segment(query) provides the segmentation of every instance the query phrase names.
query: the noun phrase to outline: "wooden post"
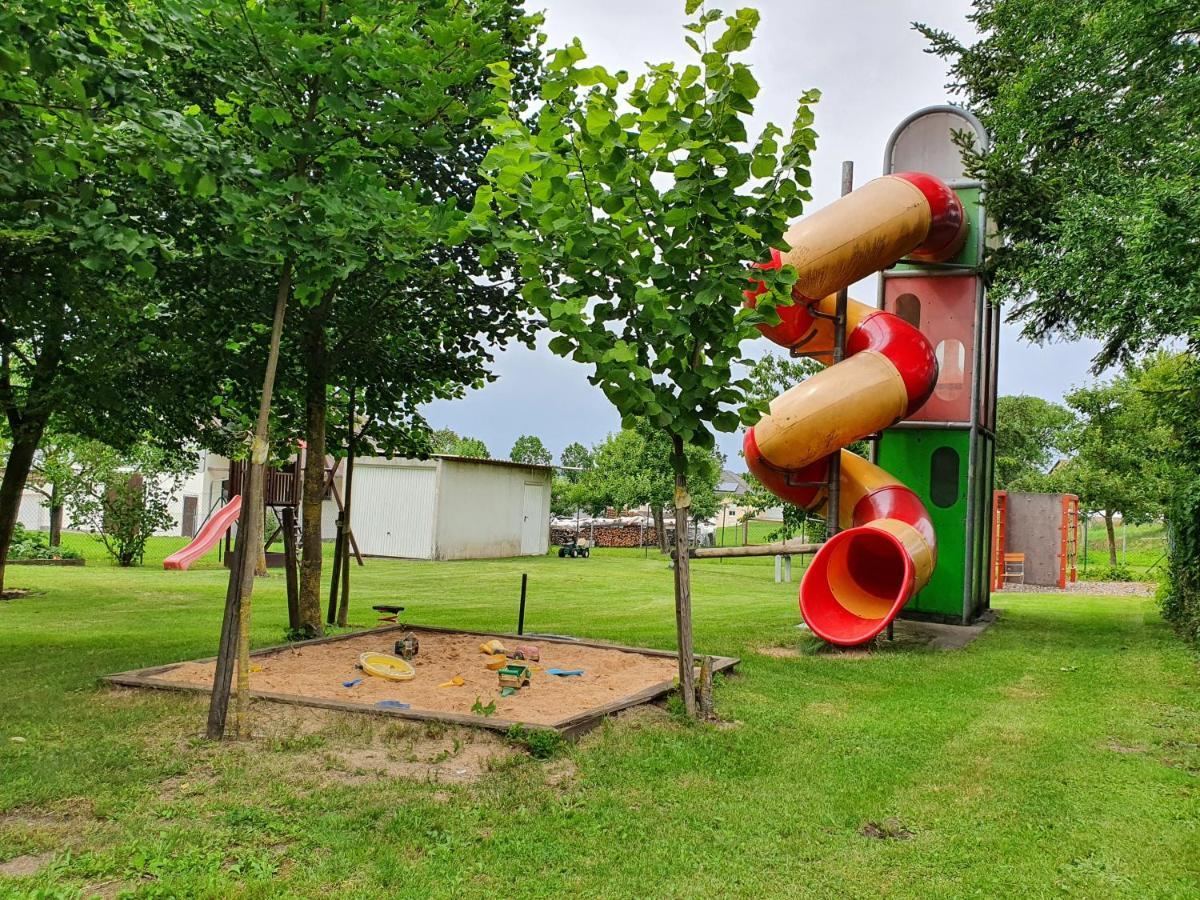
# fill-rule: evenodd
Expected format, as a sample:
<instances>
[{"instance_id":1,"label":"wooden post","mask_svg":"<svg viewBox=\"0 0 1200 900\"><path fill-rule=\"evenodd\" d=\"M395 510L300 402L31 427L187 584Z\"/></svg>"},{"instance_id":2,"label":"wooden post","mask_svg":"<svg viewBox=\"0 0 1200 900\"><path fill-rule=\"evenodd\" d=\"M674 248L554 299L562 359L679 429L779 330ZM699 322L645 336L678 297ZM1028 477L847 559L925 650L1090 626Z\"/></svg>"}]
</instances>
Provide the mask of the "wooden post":
<instances>
[{"instance_id":1,"label":"wooden post","mask_svg":"<svg viewBox=\"0 0 1200 900\"><path fill-rule=\"evenodd\" d=\"M334 480L337 468L340 463L335 462L328 475L327 488L332 495L340 515L344 508L343 500ZM351 547L357 562L360 567L364 565L363 558L354 536L351 533L350 538Z\"/></svg>"},{"instance_id":2,"label":"wooden post","mask_svg":"<svg viewBox=\"0 0 1200 900\"><path fill-rule=\"evenodd\" d=\"M687 488L683 442L679 436L673 435L673 461L676 467L675 484L675 567L674 571L678 651L678 666L680 687L687 715L692 718L697 717L690 584L690 561L686 525L691 503Z\"/></svg>"},{"instance_id":3,"label":"wooden post","mask_svg":"<svg viewBox=\"0 0 1200 900\"><path fill-rule=\"evenodd\" d=\"M713 711L713 676L714 660L712 656L707 655L702 658L700 670L699 694L698 699L699 713L702 718L712 717Z\"/></svg>"},{"instance_id":4,"label":"wooden post","mask_svg":"<svg viewBox=\"0 0 1200 900\"><path fill-rule=\"evenodd\" d=\"M343 513L339 513L336 522L333 563L326 622L330 625L334 625L336 620L338 597L341 580L340 573L343 556L344 538Z\"/></svg>"},{"instance_id":5,"label":"wooden post","mask_svg":"<svg viewBox=\"0 0 1200 900\"><path fill-rule=\"evenodd\" d=\"M348 427L345 496L343 515L343 557L341 571L342 587L337 619L337 624L342 627L347 625L350 593L350 546L354 542L351 515L354 463L357 447L357 434L355 422L356 405L355 386L352 382L349 391L348 418Z\"/></svg>"},{"instance_id":6,"label":"wooden post","mask_svg":"<svg viewBox=\"0 0 1200 900\"><path fill-rule=\"evenodd\" d=\"M286 585L289 622L289 628L294 634L300 627L299 596L296 543L296 516L294 507L288 506L283 508L281 529L284 544Z\"/></svg>"},{"instance_id":7,"label":"wooden post","mask_svg":"<svg viewBox=\"0 0 1200 900\"><path fill-rule=\"evenodd\" d=\"M231 572L227 592L207 724L207 737L211 740L220 740L224 735L234 667L237 653L237 630L239 617L241 573L240 569L244 555L240 551L243 545L240 536L231 557Z\"/></svg>"}]
</instances>

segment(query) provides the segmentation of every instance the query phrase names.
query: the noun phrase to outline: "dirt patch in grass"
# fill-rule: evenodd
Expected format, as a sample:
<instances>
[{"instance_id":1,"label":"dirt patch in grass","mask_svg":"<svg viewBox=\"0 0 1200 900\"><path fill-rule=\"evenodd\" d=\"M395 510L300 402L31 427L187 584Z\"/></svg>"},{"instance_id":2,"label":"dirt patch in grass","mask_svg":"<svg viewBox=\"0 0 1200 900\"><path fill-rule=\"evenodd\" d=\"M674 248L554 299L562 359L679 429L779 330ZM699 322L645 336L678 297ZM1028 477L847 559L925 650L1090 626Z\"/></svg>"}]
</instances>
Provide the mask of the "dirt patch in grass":
<instances>
[{"instance_id":1,"label":"dirt patch in grass","mask_svg":"<svg viewBox=\"0 0 1200 900\"><path fill-rule=\"evenodd\" d=\"M859 834L865 837L877 840L908 840L915 836L913 832L901 823L898 819L893 817L882 822L868 821L859 829Z\"/></svg>"},{"instance_id":2,"label":"dirt patch in grass","mask_svg":"<svg viewBox=\"0 0 1200 900\"><path fill-rule=\"evenodd\" d=\"M34 855L28 854L16 857L0 864L0 877L17 878L34 876L53 860L55 854L51 852Z\"/></svg>"},{"instance_id":3,"label":"dirt patch in grass","mask_svg":"<svg viewBox=\"0 0 1200 900\"><path fill-rule=\"evenodd\" d=\"M420 653L413 661L416 678L402 683L369 676L354 668L361 652L392 652L398 632L365 633L346 640L295 646L253 658L258 670L249 675L252 690L342 702L372 710L379 701L391 700L410 704L413 710L470 715L477 698L485 706L494 701L497 719L550 725L576 713L607 704L670 680L676 671L675 659L621 650L533 640L541 649L541 659L532 665L532 683L511 697L501 697L497 674L485 668L489 658L478 649L488 635L467 633L445 633L413 629L420 641ZM155 676L157 680L206 687L212 684L213 662L185 662ZM547 672L551 669L584 670L581 676L557 677ZM460 686L441 687L456 676L465 682Z\"/></svg>"},{"instance_id":4,"label":"dirt patch in grass","mask_svg":"<svg viewBox=\"0 0 1200 900\"><path fill-rule=\"evenodd\" d=\"M1110 751L1121 754L1139 754L1147 752L1148 748L1144 745L1128 745L1115 741L1111 741L1103 746Z\"/></svg>"},{"instance_id":5,"label":"dirt patch in grass","mask_svg":"<svg viewBox=\"0 0 1200 900\"><path fill-rule=\"evenodd\" d=\"M324 755L326 780L354 783L363 779L405 779L453 784L474 782L489 772L498 760L512 755L512 751L496 739L484 743L459 745L443 742L432 742L422 746L396 750L379 747L363 747L328 752Z\"/></svg>"},{"instance_id":6,"label":"dirt patch in grass","mask_svg":"<svg viewBox=\"0 0 1200 900\"><path fill-rule=\"evenodd\" d=\"M755 652L761 655L773 658L783 659L798 658L804 655L800 650L793 646L765 646L755 648Z\"/></svg>"},{"instance_id":7,"label":"dirt patch in grass","mask_svg":"<svg viewBox=\"0 0 1200 900\"><path fill-rule=\"evenodd\" d=\"M299 773L313 775L318 782L352 784L385 779L399 779L456 784L476 781L518 752L496 734L435 722L425 723L369 717L318 708L275 704L263 701L251 704L255 744L263 746L275 759ZM195 783L192 772L183 780Z\"/></svg>"}]
</instances>

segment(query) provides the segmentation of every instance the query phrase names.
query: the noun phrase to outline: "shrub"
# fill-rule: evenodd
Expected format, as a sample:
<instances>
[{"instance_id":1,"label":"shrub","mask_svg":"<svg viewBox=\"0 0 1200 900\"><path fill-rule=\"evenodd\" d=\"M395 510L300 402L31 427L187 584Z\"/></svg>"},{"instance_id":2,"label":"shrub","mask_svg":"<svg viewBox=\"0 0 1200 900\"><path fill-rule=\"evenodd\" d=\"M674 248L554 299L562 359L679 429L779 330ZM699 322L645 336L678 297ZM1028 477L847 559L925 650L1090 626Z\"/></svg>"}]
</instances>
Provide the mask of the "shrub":
<instances>
[{"instance_id":1,"label":"shrub","mask_svg":"<svg viewBox=\"0 0 1200 900\"><path fill-rule=\"evenodd\" d=\"M47 535L40 532L26 530L23 526L18 523L14 526L14 531L7 558L11 560L33 560L78 559L82 555L74 551L60 547L51 547Z\"/></svg>"},{"instance_id":2,"label":"shrub","mask_svg":"<svg viewBox=\"0 0 1200 900\"><path fill-rule=\"evenodd\" d=\"M1130 582L1134 580L1133 575L1128 566L1122 565L1110 566L1099 573L1098 580L1102 581L1117 582Z\"/></svg>"},{"instance_id":3,"label":"shrub","mask_svg":"<svg viewBox=\"0 0 1200 900\"><path fill-rule=\"evenodd\" d=\"M1169 560L1166 577L1157 594L1163 616L1180 634L1193 643L1200 644L1200 478L1182 488L1169 510L1167 519Z\"/></svg>"},{"instance_id":4,"label":"shrub","mask_svg":"<svg viewBox=\"0 0 1200 900\"><path fill-rule=\"evenodd\" d=\"M540 759L548 759L558 754L563 748L565 740L559 732L549 729L536 728L528 729L519 724L513 724L505 734L510 743L524 748L534 757Z\"/></svg>"}]
</instances>

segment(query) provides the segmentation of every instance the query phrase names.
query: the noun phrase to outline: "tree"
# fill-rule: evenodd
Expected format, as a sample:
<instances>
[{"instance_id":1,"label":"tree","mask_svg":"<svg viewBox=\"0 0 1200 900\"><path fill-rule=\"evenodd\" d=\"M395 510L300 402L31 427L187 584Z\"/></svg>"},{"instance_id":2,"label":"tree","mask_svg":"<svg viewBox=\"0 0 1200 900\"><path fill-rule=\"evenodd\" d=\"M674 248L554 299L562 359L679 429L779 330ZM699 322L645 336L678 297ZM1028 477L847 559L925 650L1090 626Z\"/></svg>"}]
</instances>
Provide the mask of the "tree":
<instances>
[{"instance_id":1,"label":"tree","mask_svg":"<svg viewBox=\"0 0 1200 900\"><path fill-rule=\"evenodd\" d=\"M1075 422L1071 411L1060 405L1037 397L1024 395L1014 396L1000 396L997 402L996 419L995 479L997 490L1045 490L1047 472L1056 455L1066 452L1069 431Z\"/></svg>"},{"instance_id":2,"label":"tree","mask_svg":"<svg viewBox=\"0 0 1200 900\"><path fill-rule=\"evenodd\" d=\"M666 433L642 420L635 420L634 427L609 435L592 453L593 464L576 484L569 496L578 506L596 514L609 507L619 511L649 506L653 514L660 550L668 553L663 511L673 503L676 473L672 461L672 445ZM690 477L689 491L693 499L689 516L676 519L685 523L685 528L676 530L686 532L686 523L711 517L720 505L716 492L724 460L715 449L689 444L685 449Z\"/></svg>"},{"instance_id":3,"label":"tree","mask_svg":"<svg viewBox=\"0 0 1200 900\"><path fill-rule=\"evenodd\" d=\"M1194 4L1170 0L977 0L970 18L981 38L971 45L927 26L917 26L931 41L932 52L950 60L954 88L990 132L991 148L970 158L971 173L988 181L988 212L1003 240L993 259L992 297L1016 303L1014 318L1024 323L1026 337L1091 335L1105 342L1096 362L1100 368L1176 335L1196 339L1200 291L1200 208L1195 201L1195 174L1200 168L1200 31Z\"/></svg>"},{"instance_id":4,"label":"tree","mask_svg":"<svg viewBox=\"0 0 1200 900\"><path fill-rule=\"evenodd\" d=\"M346 433L347 396L355 391L357 438L384 454L423 455L429 450L419 406L485 381L493 347L527 332L516 302L480 260L478 241L449 241L450 230L474 194L473 171L487 144L480 121L494 106L485 83L488 63L511 55L521 79L527 79L537 63L531 45L538 18L525 16L519 5L493 0L452 3L376 0L304 0L248 6L238 0L224 0L191 21L188 67L197 75L187 114L220 139L207 182L230 233L218 252L268 274L277 288L285 274L294 297L293 326L283 337L276 417L307 441L300 615L304 628L320 633L320 499L324 494L327 435ZM231 378L245 397L258 369L248 366Z\"/></svg>"},{"instance_id":5,"label":"tree","mask_svg":"<svg viewBox=\"0 0 1200 900\"><path fill-rule=\"evenodd\" d=\"M195 459L185 454L166 453L151 445L141 445L128 452L119 452L96 442L75 445L76 465L59 483L60 496L72 510L72 526L94 532L111 557L122 567L141 565L147 538L176 524L169 503L179 492L186 477L195 468Z\"/></svg>"},{"instance_id":6,"label":"tree","mask_svg":"<svg viewBox=\"0 0 1200 900\"><path fill-rule=\"evenodd\" d=\"M42 497L42 503L49 512L49 546L60 546L66 504L92 492L95 485L103 485L120 466L120 456L110 447L100 442L62 433L50 426L44 433L30 471L27 487Z\"/></svg>"},{"instance_id":7,"label":"tree","mask_svg":"<svg viewBox=\"0 0 1200 900\"><path fill-rule=\"evenodd\" d=\"M749 374L751 399L766 406L775 398L824 368L818 361L807 357L794 358L768 352L753 364ZM780 528L770 534L768 539L789 540L813 517L808 511L789 503L781 501L767 490L752 473L747 472L745 478L751 490L740 500L744 509L743 520L776 506L782 508L782 522ZM850 448L860 455L866 456L865 442L855 442Z\"/></svg>"},{"instance_id":8,"label":"tree","mask_svg":"<svg viewBox=\"0 0 1200 900\"><path fill-rule=\"evenodd\" d=\"M771 123L750 143L745 124L759 87L748 66L731 58L749 46L759 19L757 11L746 8L729 17L707 9L685 26L698 62L679 70L672 62L652 66L629 85L628 74L582 64L586 54L578 41L554 53L548 63L535 125L526 124L531 111L511 96L512 74L504 63L492 65L495 87L507 107L490 122L497 143L484 158L485 183L476 197L476 228L490 228L498 250L517 257L523 294L556 333L551 350L594 368L591 378L621 413L623 424L641 416L666 434L675 475L674 503L678 521L687 521L690 507L688 445L711 449L714 429L728 432L755 421L762 409L745 405L749 383L734 376L742 342L753 336L755 323L778 320L774 305L787 302L796 273L788 267L767 273L768 295L757 311L743 307L748 263L780 243L788 220L801 212L814 133L810 128L815 91L802 95L790 138L780 147L781 130ZM677 529L675 583L681 692L689 714L695 711L689 563L684 529ZM709 32L718 21L725 26L709 47ZM686 13L696 14L701 0L687 0Z\"/></svg>"},{"instance_id":9,"label":"tree","mask_svg":"<svg viewBox=\"0 0 1200 900\"><path fill-rule=\"evenodd\" d=\"M510 452L510 459L515 462L519 462L533 465L550 466L553 462L553 457L538 437L531 435L521 435L516 440Z\"/></svg>"},{"instance_id":10,"label":"tree","mask_svg":"<svg viewBox=\"0 0 1200 900\"><path fill-rule=\"evenodd\" d=\"M560 455L560 462L565 471L562 477L572 483L578 482L585 472L592 467L593 463L592 453L582 444L578 442L572 442L565 447Z\"/></svg>"},{"instance_id":11,"label":"tree","mask_svg":"<svg viewBox=\"0 0 1200 900\"><path fill-rule=\"evenodd\" d=\"M432 453L473 458L490 458L490 453L482 440L466 436L461 436L447 427L433 432L430 437L431 449Z\"/></svg>"},{"instance_id":12,"label":"tree","mask_svg":"<svg viewBox=\"0 0 1200 900\"><path fill-rule=\"evenodd\" d=\"M1101 511L1105 519L1111 567L1118 566L1114 519L1119 512L1125 522L1142 522L1160 516L1170 496L1176 444L1172 431L1159 420L1154 406L1138 386L1148 366L1131 367L1113 380L1074 390L1065 399L1078 418L1067 434L1066 446L1071 456L1055 469L1048 480L1048 487L1077 494L1084 509Z\"/></svg>"},{"instance_id":13,"label":"tree","mask_svg":"<svg viewBox=\"0 0 1200 900\"><path fill-rule=\"evenodd\" d=\"M163 31L144 27L141 7L88 0L15 1L0 6L0 279L0 403L11 437L0 490L0 589L7 551L24 486L44 432L55 417L63 430L124 446L151 432L165 444L180 439L159 415L154 392L168 385L158 347L144 340L151 324L165 313L141 293L161 260L174 253L171 229L177 220L166 212L178 198L176 177L190 176L165 145L190 146L190 130L156 93L157 77L150 62L163 54L171 41Z\"/></svg>"}]
</instances>

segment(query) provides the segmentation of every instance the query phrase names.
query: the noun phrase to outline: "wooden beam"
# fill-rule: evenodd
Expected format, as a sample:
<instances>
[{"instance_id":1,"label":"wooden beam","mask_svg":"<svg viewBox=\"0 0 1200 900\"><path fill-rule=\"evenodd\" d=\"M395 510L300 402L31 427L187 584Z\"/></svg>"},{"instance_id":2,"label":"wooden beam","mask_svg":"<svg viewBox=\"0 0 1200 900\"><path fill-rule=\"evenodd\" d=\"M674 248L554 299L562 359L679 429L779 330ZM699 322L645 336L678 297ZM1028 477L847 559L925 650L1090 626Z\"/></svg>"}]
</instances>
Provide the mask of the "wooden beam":
<instances>
[{"instance_id":1,"label":"wooden beam","mask_svg":"<svg viewBox=\"0 0 1200 900\"><path fill-rule=\"evenodd\" d=\"M756 557L782 555L799 555L816 553L823 544L817 543L803 543L791 541L785 541L768 544L727 547L699 548L690 550L689 556L700 559L742 557Z\"/></svg>"}]
</instances>

